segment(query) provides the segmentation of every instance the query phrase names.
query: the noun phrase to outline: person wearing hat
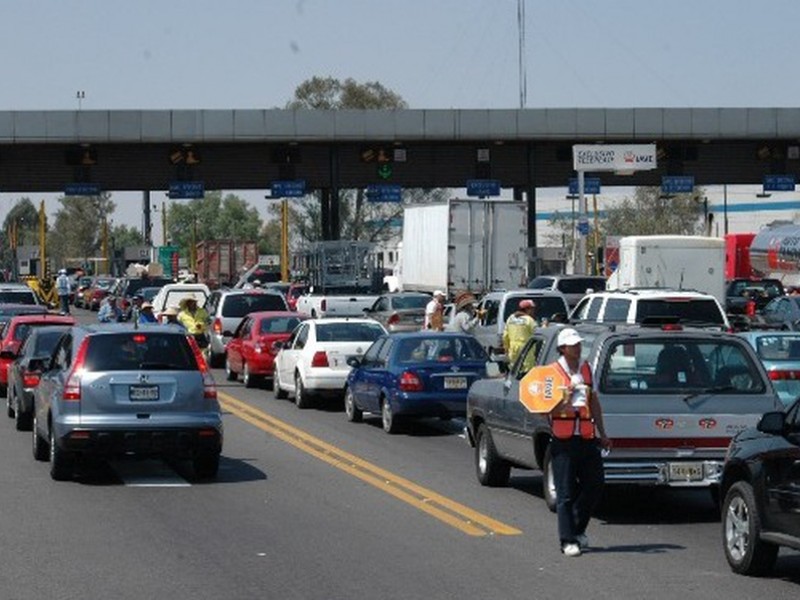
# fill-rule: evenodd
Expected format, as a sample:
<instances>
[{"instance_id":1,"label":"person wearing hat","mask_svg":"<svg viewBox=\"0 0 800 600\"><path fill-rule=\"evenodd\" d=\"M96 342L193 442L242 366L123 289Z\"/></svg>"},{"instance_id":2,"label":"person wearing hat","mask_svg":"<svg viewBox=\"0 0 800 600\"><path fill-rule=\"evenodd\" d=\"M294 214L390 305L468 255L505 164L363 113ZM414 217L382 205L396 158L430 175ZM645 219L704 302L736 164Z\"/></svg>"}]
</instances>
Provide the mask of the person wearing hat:
<instances>
[{"instance_id":1,"label":"person wearing hat","mask_svg":"<svg viewBox=\"0 0 800 600\"><path fill-rule=\"evenodd\" d=\"M456 314L447 330L465 333L471 333L480 322L480 320L483 315L482 311L475 310L476 298L469 292L464 292L455 297L455 306Z\"/></svg>"},{"instance_id":2,"label":"person wearing hat","mask_svg":"<svg viewBox=\"0 0 800 600\"><path fill-rule=\"evenodd\" d=\"M192 335L200 348L205 350L209 345L209 340L206 334L209 316L206 310L198 305L197 299L192 296L188 296L180 301L179 305L180 309L177 318L186 329L187 332Z\"/></svg>"},{"instance_id":3,"label":"person wearing hat","mask_svg":"<svg viewBox=\"0 0 800 600\"><path fill-rule=\"evenodd\" d=\"M153 305L149 302L144 301L140 306L138 312L138 323L143 324L152 324L158 322L153 312Z\"/></svg>"},{"instance_id":4,"label":"person wearing hat","mask_svg":"<svg viewBox=\"0 0 800 600\"><path fill-rule=\"evenodd\" d=\"M178 310L173 307L169 307L161 314L164 318L163 325L174 325L186 330L182 323L178 319Z\"/></svg>"},{"instance_id":5,"label":"person wearing hat","mask_svg":"<svg viewBox=\"0 0 800 600\"><path fill-rule=\"evenodd\" d=\"M58 272L56 279L56 291L59 298L60 308L60 314L65 315L69 315L70 313L69 305L70 285L70 281L66 269L61 268Z\"/></svg>"},{"instance_id":6,"label":"person wearing hat","mask_svg":"<svg viewBox=\"0 0 800 600\"><path fill-rule=\"evenodd\" d=\"M553 408L549 415L551 427L551 441L548 449L557 498L558 533L562 552L569 557L579 556L590 545L586 533L592 511L600 499L604 483L604 473L601 449L610 450L611 442L606 435L601 407L593 390L591 370L585 361L581 362L582 338L575 329L567 327L558 332L557 345L560 356L555 363L570 382L565 388L562 401Z\"/></svg>"},{"instance_id":7,"label":"person wearing hat","mask_svg":"<svg viewBox=\"0 0 800 600\"><path fill-rule=\"evenodd\" d=\"M122 312L117 303L117 298L110 294L104 301L98 312L98 321L102 323L117 322L122 321Z\"/></svg>"},{"instance_id":8,"label":"person wearing hat","mask_svg":"<svg viewBox=\"0 0 800 600\"><path fill-rule=\"evenodd\" d=\"M503 345L508 361L508 365L513 365L528 340L533 334L537 326L534 316L535 310L535 305L533 301L529 299L524 299L519 302L518 308L507 320L504 326L503 335Z\"/></svg>"},{"instance_id":9,"label":"person wearing hat","mask_svg":"<svg viewBox=\"0 0 800 600\"><path fill-rule=\"evenodd\" d=\"M444 292L440 290L434 291L432 300L426 305L423 329L441 331L443 330L443 317L444 303L446 296Z\"/></svg>"}]
</instances>

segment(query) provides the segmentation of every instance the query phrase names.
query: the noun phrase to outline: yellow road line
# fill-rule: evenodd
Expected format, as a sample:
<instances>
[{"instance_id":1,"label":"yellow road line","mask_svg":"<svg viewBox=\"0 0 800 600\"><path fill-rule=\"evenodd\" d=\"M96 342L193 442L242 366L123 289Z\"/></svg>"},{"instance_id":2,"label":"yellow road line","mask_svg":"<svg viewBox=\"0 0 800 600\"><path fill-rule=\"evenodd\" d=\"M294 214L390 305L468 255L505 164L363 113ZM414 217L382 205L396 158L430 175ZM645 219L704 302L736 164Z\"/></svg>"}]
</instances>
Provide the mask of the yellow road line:
<instances>
[{"instance_id":1,"label":"yellow road line","mask_svg":"<svg viewBox=\"0 0 800 600\"><path fill-rule=\"evenodd\" d=\"M222 407L243 420L319 459L401 500L439 520L471 536L500 535L520 535L520 530L493 519L450 499L381 468L273 417L223 392L217 392Z\"/></svg>"}]
</instances>

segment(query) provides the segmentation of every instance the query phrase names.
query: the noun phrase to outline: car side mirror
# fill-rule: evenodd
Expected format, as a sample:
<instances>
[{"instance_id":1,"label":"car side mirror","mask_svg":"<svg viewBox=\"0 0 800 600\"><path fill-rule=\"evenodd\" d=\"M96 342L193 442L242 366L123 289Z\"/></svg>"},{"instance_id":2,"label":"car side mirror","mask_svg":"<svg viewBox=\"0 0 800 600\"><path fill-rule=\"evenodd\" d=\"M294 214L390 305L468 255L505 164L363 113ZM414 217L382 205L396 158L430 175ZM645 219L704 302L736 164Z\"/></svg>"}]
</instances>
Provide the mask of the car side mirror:
<instances>
[{"instance_id":1,"label":"car side mirror","mask_svg":"<svg viewBox=\"0 0 800 600\"><path fill-rule=\"evenodd\" d=\"M272 349L273 353L276 353L287 346L288 342L280 341L275 341L272 345Z\"/></svg>"},{"instance_id":2,"label":"car side mirror","mask_svg":"<svg viewBox=\"0 0 800 600\"><path fill-rule=\"evenodd\" d=\"M353 368L357 368L361 366L362 362L360 357L352 356L347 358L346 362L349 366Z\"/></svg>"},{"instance_id":3,"label":"car side mirror","mask_svg":"<svg viewBox=\"0 0 800 600\"><path fill-rule=\"evenodd\" d=\"M784 435L786 424L786 416L784 412L778 411L774 411L772 412L768 412L763 415L757 425L757 430L763 433L775 435Z\"/></svg>"}]
</instances>

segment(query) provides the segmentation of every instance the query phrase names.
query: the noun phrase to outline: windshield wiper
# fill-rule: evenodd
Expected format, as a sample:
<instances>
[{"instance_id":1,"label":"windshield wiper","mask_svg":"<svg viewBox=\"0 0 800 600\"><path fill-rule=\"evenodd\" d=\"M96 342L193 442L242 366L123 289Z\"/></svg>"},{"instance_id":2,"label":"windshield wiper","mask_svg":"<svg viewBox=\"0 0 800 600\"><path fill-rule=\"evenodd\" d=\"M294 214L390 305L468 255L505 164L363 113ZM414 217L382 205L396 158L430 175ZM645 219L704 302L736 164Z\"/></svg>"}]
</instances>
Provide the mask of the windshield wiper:
<instances>
[{"instance_id":1,"label":"windshield wiper","mask_svg":"<svg viewBox=\"0 0 800 600\"><path fill-rule=\"evenodd\" d=\"M714 386L705 388L689 394L683 397L682 399L685 403L689 404L690 401L700 396L706 395L709 397L722 393L736 390L735 386L728 384L729 385Z\"/></svg>"}]
</instances>

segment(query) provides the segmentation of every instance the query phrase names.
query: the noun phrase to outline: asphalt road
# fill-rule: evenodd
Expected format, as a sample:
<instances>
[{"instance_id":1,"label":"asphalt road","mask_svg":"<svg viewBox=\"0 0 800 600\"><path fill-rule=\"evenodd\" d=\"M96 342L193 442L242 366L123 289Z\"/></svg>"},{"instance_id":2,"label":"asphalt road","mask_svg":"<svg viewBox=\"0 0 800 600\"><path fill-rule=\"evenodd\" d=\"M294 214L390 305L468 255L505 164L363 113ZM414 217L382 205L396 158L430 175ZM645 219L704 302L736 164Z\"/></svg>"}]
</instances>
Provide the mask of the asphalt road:
<instances>
[{"instance_id":1,"label":"asphalt road","mask_svg":"<svg viewBox=\"0 0 800 600\"><path fill-rule=\"evenodd\" d=\"M265 389L246 390L240 382L227 383L221 370L214 371L225 413L225 443L218 482L192 484L188 465L150 460L89 464L73 482L57 483L50 480L47 464L33 461L30 434L15 431L11 419L0 420L0 507L0 598L134 598L207 599L508 598L796 598L800 589L800 553L782 551L773 575L760 579L732 575L723 556L718 514L707 493L611 489L589 530L593 549L579 558L563 558L558 549L555 517L543 505L539 472L514 471L509 488L482 488L474 476L472 451L460 434L460 423L433 422L411 428L397 436L384 435L377 418L367 417L364 424L349 424L335 402L303 412ZM95 314L81 313L81 319L93 320Z\"/></svg>"}]
</instances>

